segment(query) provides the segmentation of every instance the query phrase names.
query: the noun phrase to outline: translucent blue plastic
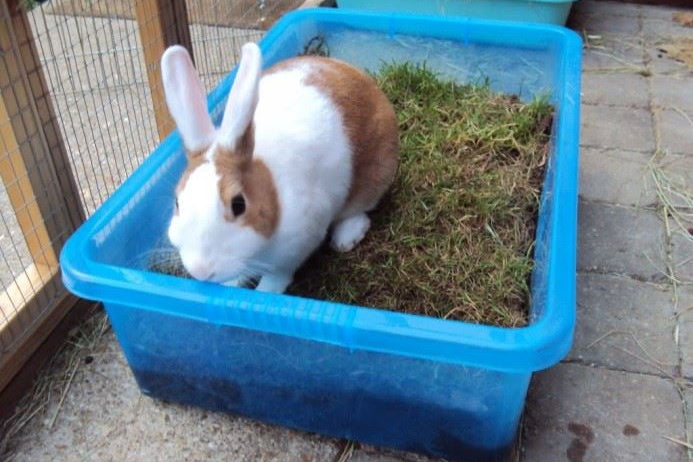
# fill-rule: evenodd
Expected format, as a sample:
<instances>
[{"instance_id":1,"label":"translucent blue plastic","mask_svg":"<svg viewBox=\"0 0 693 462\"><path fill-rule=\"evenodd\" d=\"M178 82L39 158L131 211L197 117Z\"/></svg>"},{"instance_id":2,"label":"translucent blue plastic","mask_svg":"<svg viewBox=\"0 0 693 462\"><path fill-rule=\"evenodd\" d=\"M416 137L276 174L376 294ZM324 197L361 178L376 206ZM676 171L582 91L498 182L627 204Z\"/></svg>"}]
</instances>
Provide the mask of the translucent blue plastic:
<instances>
[{"instance_id":1,"label":"translucent blue plastic","mask_svg":"<svg viewBox=\"0 0 693 462\"><path fill-rule=\"evenodd\" d=\"M386 12L400 12L424 14L438 14L500 20L547 23L563 25L566 21L574 0L337 0L337 5L341 8Z\"/></svg>"},{"instance_id":2,"label":"translucent blue plastic","mask_svg":"<svg viewBox=\"0 0 693 462\"><path fill-rule=\"evenodd\" d=\"M228 287L144 271L144 256L164 236L172 208L174 186L186 163L178 134L171 134L69 240L60 256L64 283L76 295L103 302L141 390L155 397L233 412L296 428L455 459L502 460L514 440L531 373L557 363L571 347L575 318L575 277L579 112L580 40L576 34L559 27L446 18L369 14L323 9L290 13L271 29L261 43L267 65L300 52L315 34L331 35L343 31L382 32L381 40L400 41L409 35L448 40L456 46L489 49L530 59L517 61L535 68L537 52L542 56L537 91L547 92L556 108L550 157L541 202L532 286L531 321L527 328L503 328L471 324ZM217 121L235 74L233 70L209 96L209 110ZM527 88L516 69L502 76L487 75L500 88Z\"/></svg>"}]
</instances>

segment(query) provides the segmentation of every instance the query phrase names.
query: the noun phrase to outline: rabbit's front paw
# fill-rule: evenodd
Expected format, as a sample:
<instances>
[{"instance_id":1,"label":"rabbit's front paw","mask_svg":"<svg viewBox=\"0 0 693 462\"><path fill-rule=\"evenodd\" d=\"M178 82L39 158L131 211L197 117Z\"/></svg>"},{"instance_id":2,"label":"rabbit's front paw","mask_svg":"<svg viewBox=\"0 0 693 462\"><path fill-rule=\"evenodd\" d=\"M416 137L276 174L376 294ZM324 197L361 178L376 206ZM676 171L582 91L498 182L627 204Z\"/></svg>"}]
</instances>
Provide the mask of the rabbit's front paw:
<instances>
[{"instance_id":1,"label":"rabbit's front paw","mask_svg":"<svg viewBox=\"0 0 693 462\"><path fill-rule=\"evenodd\" d=\"M264 292L283 293L292 281L292 275L276 274L264 274L261 278L256 288L256 290Z\"/></svg>"},{"instance_id":2,"label":"rabbit's front paw","mask_svg":"<svg viewBox=\"0 0 693 462\"><path fill-rule=\"evenodd\" d=\"M347 252L351 250L364 238L366 233L370 227L370 220L366 214L362 213L345 219L336 223L333 228L331 239L331 247L338 252Z\"/></svg>"}]
</instances>

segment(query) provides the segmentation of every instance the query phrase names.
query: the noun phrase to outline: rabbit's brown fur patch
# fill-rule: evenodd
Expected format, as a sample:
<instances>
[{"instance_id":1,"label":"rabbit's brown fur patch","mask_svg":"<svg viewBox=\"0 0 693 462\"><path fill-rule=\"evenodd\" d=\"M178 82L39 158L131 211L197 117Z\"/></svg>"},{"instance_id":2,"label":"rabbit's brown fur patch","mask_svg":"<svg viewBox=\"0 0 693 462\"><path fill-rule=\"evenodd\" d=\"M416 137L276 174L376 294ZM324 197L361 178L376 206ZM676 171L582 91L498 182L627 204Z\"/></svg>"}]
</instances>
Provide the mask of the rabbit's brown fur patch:
<instances>
[{"instance_id":1,"label":"rabbit's brown fur patch","mask_svg":"<svg viewBox=\"0 0 693 462\"><path fill-rule=\"evenodd\" d=\"M220 173L219 186L219 193L224 207L225 219L229 221L239 219L259 233L268 238L274 233L279 221L279 209L277 191L271 173L263 161L238 152L219 149L213 154L216 170ZM246 201L246 210L242 216L234 218L231 208L232 199L237 195L242 193ZM250 137L239 143L248 146L252 146L252 132Z\"/></svg>"},{"instance_id":2,"label":"rabbit's brown fur patch","mask_svg":"<svg viewBox=\"0 0 693 462\"><path fill-rule=\"evenodd\" d=\"M215 162L215 167L220 176L218 187L220 197L224 207L224 216L227 221L236 220L231 211L231 201L237 195L242 193L246 200L246 211L240 218L245 223L250 226L263 236L270 237L278 225L279 217L278 197L272 176L268 168L262 160L252 158L253 142L253 131L252 126L238 142L235 151L227 150L217 146L211 147L215 150L208 156L206 150L193 152L189 152L187 156L188 164L180 179L176 188L176 194L180 193L184 188L192 172L211 158Z\"/></svg>"},{"instance_id":3,"label":"rabbit's brown fur patch","mask_svg":"<svg viewBox=\"0 0 693 462\"><path fill-rule=\"evenodd\" d=\"M344 124L353 149L353 161L352 181L348 196L339 218L345 218L374 208L393 180L398 166L398 150L399 142L396 116L391 104L372 78L362 71L341 61L315 57L300 58L314 61L316 70L307 80L308 84L318 87L332 99L341 111Z\"/></svg>"},{"instance_id":4,"label":"rabbit's brown fur patch","mask_svg":"<svg viewBox=\"0 0 693 462\"><path fill-rule=\"evenodd\" d=\"M345 128L353 149L352 170L352 181L346 202L337 218L342 219L374 208L393 180L397 170L399 141L396 115L391 104L372 78L364 72L344 62L335 59L312 56L303 56L280 62L267 70L265 74L271 74L303 65L311 66L314 70L305 83L316 87L330 98L340 110Z\"/></svg>"}]
</instances>

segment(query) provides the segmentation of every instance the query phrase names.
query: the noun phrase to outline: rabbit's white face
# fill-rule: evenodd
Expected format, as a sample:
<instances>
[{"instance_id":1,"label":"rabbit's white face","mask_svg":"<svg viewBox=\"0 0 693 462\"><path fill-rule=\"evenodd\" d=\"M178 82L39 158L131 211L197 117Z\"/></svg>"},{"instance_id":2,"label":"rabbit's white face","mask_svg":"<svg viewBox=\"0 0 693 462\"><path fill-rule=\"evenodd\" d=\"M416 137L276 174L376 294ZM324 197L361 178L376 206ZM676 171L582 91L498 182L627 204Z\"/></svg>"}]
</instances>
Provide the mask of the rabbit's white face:
<instances>
[{"instance_id":1,"label":"rabbit's white face","mask_svg":"<svg viewBox=\"0 0 693 462\"><path fill-rule=\"evenodd\" d=\"M241 192L232 193L232 203L225 203L220 196L222 176L217 170L213 162L203 162L189 173L177 196L176 210L172 217L168 231L169 240L178 250L185 268L195 279L224 283L237 278L253 276L257 271L253 265L254 256L262 251L267 239L256 231L246 219L246 209L245 198Z\"/></svg>"},{"instance_id":2,"label":"rabbit's white face","mask_svg":"<svg viewBox=\"0 0 693 462\"><path fill-rule=\"evenodd\" d=\"M271 174L262 161L253 158L254 140L253 118L258 99L258 87L261 74L261 53L256 44L246 44L242 49L242 56L235 82L231 88L221 126L216 130L209 116L203 87L186 50L178 45L167 49L162 57L162 76L167 103L188 153L188 166L177 188L176 209L170 223L168 233L170 241L178 250L186 270L197 279L224 283L257 275L257 258L276 228L279 214L277 197Z\"/></svg>"}]
</instances>

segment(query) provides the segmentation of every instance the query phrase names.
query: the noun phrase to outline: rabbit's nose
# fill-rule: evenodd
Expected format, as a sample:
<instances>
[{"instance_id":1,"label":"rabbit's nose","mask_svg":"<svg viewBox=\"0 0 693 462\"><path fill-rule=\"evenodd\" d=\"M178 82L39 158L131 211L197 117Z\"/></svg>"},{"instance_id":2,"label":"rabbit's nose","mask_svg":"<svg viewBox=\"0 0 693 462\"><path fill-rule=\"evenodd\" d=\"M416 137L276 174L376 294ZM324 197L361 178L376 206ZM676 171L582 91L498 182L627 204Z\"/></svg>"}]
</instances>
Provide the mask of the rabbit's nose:
<instances>
[{"instance_id":1,"label":"rabbit's nose","mask_svg":"<svg viewBox=\"0 0 693 462\"><path fill-rule=\"evenodd\" d=\"M194 259L184 265L191 276L196 279L204 281L210 280L214 275L212 268L208 261L206 261L203 259Z\"/></svg>"}]
</instances>

